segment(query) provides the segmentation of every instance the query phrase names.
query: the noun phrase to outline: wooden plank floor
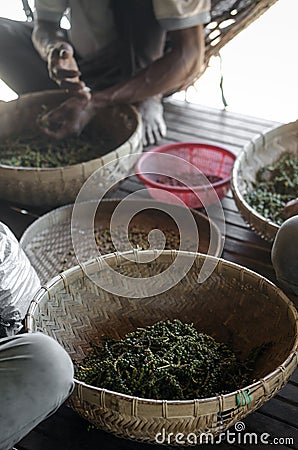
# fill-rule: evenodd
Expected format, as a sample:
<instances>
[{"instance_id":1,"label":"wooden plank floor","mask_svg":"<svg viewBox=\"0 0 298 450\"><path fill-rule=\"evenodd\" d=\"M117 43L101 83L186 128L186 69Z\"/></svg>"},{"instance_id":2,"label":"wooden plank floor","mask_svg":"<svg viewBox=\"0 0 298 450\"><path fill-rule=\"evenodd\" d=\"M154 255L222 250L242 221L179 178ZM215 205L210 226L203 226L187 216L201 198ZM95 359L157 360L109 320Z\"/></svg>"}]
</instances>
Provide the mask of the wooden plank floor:
<instances>
[{"instance_id":1,"label":"wooden plank floor","mask_svg":"<svg viewBox=\"0 0 298 450\"><path fill-rule=\"evenodd\" d=\"M264 132L278 124L273 122L251 117L243 116L223 111L179 102L169 101L165 105L168 134L162 143L177 141L202 141L225 146L237 154L248 141L260 133ZM19 443L17 448L21 450L80 450L98 448L105 450L142 450L165 447L146 445L121 439L102 431L90 428L89 424L66 406L62 406L55 414L41 424ZM290 381L282 391L256 412L250 415L243 421L247 431L259 434L268 433L269 439L280 438L279 443L274 445L274 449L298 448L298 373L297 369ZM226 233L223 257L228 260L241 264L260 273L275 282L275 277L270 258L270 252L271 246L249 229L239 214L230 192L223 201L226 223ZM8 224L19 237L27 226L40 215L40 211L29 211L29 215L17 208L13 209L8 205L1 203L0 208L0 220ZM141 187L137 179L133 178L124 183L115 196L122 197ZM258 448L263 446L257 445L224 443L214 446L223 450L231 448ZM298 308L298 297L292 296L292 300ZM289 437L293 442L283 440ZM204 444L201 449L208 448Z\"/></svg>"}]
</instances>

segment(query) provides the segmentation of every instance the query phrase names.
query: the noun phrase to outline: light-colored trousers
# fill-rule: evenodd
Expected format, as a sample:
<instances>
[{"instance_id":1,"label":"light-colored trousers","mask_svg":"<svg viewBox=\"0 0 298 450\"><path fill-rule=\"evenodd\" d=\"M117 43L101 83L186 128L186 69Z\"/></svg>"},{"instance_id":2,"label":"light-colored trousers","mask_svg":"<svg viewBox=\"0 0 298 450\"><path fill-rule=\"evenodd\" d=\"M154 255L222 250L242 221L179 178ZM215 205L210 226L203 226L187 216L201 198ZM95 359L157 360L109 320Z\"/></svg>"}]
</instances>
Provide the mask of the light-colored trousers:
<instances>
[{"instance_id":1,"label":"light-colored trousers","mask_svg":"<svg viewBox=\"0 0 298 450\"><path fill-rule=\"evenodd\" d=\"M0 450L7 450L19 441L39 423L56 411L73 390L73 366L70 358L64 349L53 339L41 333L32 334L22 334L0 339Z\"/></svg>"}]
</instances>

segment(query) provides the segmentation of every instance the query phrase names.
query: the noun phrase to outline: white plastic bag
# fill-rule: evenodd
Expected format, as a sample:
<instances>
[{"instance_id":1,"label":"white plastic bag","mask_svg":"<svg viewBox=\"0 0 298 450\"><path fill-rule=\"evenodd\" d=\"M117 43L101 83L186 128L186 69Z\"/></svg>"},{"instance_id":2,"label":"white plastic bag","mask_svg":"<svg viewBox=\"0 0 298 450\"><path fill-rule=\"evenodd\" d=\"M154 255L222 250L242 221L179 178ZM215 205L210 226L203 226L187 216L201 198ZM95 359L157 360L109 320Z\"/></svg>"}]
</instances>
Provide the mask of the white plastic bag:
<instances>
[{"instance_id":1,"label":"white plastic bag","mask_svg":"<svg viewBox=\"0 0 298 450\"><path fill-rule=\"evenodd\" d=\"M15 334L22 328L22 321L25 316L30 302L40 286L40 282L36 273L18 242L16 238L6 225L0 222L0 337L10 336Z\"/></svg>"}]
</instances>

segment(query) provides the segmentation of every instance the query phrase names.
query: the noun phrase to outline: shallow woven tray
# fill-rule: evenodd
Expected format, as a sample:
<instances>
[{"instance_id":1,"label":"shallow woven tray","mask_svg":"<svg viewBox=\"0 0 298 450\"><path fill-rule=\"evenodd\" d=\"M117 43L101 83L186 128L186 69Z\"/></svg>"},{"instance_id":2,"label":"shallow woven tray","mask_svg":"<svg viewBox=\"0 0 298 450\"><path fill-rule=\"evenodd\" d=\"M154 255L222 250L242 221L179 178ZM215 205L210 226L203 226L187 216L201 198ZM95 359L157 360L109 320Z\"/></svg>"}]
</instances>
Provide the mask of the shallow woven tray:
<instances>
[{"instance_id":1,"label":"shallow woven tray","mask_svg":"<svg viewBox=\"0 0 298 450\"><path fill-rule=\"evenodd\" d=\"M138 299L113 295L99 288L92 280L99 282L108 278L107 269L103 267L103 259L111 267L124 275L132 277L147 277L162 273L172 264L178 253L174 251L165 251L154 261L149 263L147 258L155 255L151 251L129 253L131 260L125 259L124 254L110 255L85 263L84 269L88 276L77 266L54 278L42 288L31 303L26 319L26 327L29 332L39 330L55 338L67 351L74 360L81 361L90 350L90 342L98 343L104 334L117 339L138 327L146 326L161 320L177 318L184 322L191 322L200 330L213 336L216 340L231 344L234 350L241 358L245 358L254 347L268 344L263 355L258 359L254 375L257 381L237 391L217 397L184 401L161 401L139 398L91 386L78 381L68 403L76 411L95 425L123 437L154 443L156 433L178 433L199 435L204 432L219 434L256 409L278 392L285 384L297 366L298 352L298 318L296 310L283 292L263 277L238 265L211 257L207 258L216 264L216 268L205 282L198 284L198 274L206 256L195 254L195 262L189 272L175 287L159 295ZM183 253L184 258L192 258L191 254ZM248 393L252 401L246 401Z\"/></svg>"},{"instance_id":2,"label":"shallow woven tray","mask_svg":"<svg viewBox=\"0 0 298 450\"><path fill-rule=\"evenodd\" d=\"M0 164L0 199L24 205L53 207L74 202L79 191L83 184L94 171L108 162L115 161L110 169L119 180L129 174L130 168L127 159L124 165L119 158L123 156L142 152L142 128L140 115L135 108L129 105L119 105L101 110L87 127L91 127L100 137L101 129L104 134L112 136L116 147L102 156L99 144L99 157L86 162L68 166L55 168L29 168L9 166ZM64 91L45 91L24 95L13 101L0 103L0 139L12 135L21 135L25 131L36 128L36 117L43 112L45 106L50 110L62 102L68 97ZM131 158L131 167L134 163L133 158Z\"/></svg>"},{"instance_id":3,"label":"shallow woven tray","mask_svg":"<svg viewBox=\"0 0 298 450\"><path fill-rule=\"evenodd\" d=\"M55 209L38 219L29 226L21 238L20 243L37 273L42 283L47 281L58 274L64 267L69 268L79 263L73 253L73 246L71 236L71 217L73 206L68 205ZM136 205L136 210L140 212L132 219L131 224L139 227L148 232L153 228L157 228L161 230L173 230L176 234L178 231L172 219L164 212L163 203L153 200L132 200ZM199 232L199 243L198 250L202 253L208 253L212 256L220 256L222 251L223 239L219 229L213 221L209 221L205 215L194 210L191 210ZM102 201L95 217L95 228L105 229L109 228L111 216L121 199L107 199ZM86 261L90 258L89 252L83 232L81 246ZM172 205L171 209L179 214L184 214L183 208ZM142 210L146 202L154 205L155 209L148 209ZM84 216L84 207L88 208L91 202L86 202L82 207L82 216Z\"/></svg>"},{"instance_id":4,"label":"shallow woven tray","mask_svg":"<svg viewBox=\"0 0 298 450\"><path fill-rule=\"evenodd\" d=\"M294 155L298 156L298 121L296 121L273 129L259 136L246 145L241 153L237 157L233 168L231 182L231 189L237 206L242 216L252 229L263 238L269 241L273 241L279 228L277 224L266 218L257 212L245 201L244 196L256 179L256 175L259 169L278 160L282 153L289 151Z\"/></svg>"}]
</instances>

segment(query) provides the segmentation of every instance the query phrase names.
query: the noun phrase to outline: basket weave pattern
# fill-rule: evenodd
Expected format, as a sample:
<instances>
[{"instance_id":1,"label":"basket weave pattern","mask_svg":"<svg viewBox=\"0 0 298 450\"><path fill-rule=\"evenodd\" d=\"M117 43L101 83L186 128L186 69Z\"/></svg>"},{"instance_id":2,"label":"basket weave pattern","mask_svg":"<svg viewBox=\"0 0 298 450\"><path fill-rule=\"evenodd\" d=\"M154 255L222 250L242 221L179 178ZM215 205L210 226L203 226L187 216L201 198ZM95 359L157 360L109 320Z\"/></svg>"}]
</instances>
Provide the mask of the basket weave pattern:
<instances>
[{"instance_id":1,"label":"basket weave pattern","mask_svg":"<svg viewBox=\"0 0 298 450\"><path fill-rule=\"evenodd\" d=\"M263 238L269 241L273 241L279 228L277 224L264 217L255 210L245 201L244 196L251 187L252 183L256 181L257 173L259 169L276 161L286 151L291 153L296 156L298 155L298 121L277 127L257 137L247 144L236 159L232 172L231 187L235 202L242 216L252 229Z\"/></svg>"},{"instance_id":2,"label":"basket weave pattern","mask_svg":"<svg viewBox=\"0 0 298 450\"><path fill-rule=\"evenodd\" d=\"M297 366L298 332L298 319L296 310L283 293L274 285L257 274L227 261L219 260L213 274L203 283L199 284L197 280L198 273L206 256L197 253L195 263L189 272L177 285L166 292L157 296L140 299L125 298L110 294L93 283L91 279L99 280L106 275L100 259L86 263L88 278L78 266L61 274L42 288L31 304L26 319L27 331L41 330L58 340L74 360L81 361L90 350L90 343L99 342L103 334L118 339L138 327L152 324L157 321L177 318L185 322L192 322L200 330L211 335L219 341L231 343L234 350L241 358L245 358L252 349L259 345L270 344L258 364L254 373L256 381L249 388L252 401L241 406L236 398L243 398L246 387L236 392L211 398L186 401L159 401L134 397L98 388L76 381L76 387L68 402L71 407L95 425L124 437L154 443L156 434L163 430L167 433L220 433L259 407L283 387ZM165 251L152 263L141 263L149 252L135 252L136 262L127 260L120 254L103 257L110 266L128 276L148 276L160 273L170 266L177 255L176 251Z\"/></svg>"},{"instance_id":3,"label":"basket weave pattern","mask_svg":"<svg viewBox=\"0 0 298 450\"><path fill-rule=\"evenodd\" d=\"M205 26L206 37L205 38L205 47L206 45L205 58L207 62L212 55L216 55L221 48L241 31L248 26L272 6L278 0L211 0L211 21L213 25L212 27Z\"/></svg>"},{"instance_id":4,"label":"basket weave pattern","mask_svg":"<svg viewBox=\"0 0 298 450\"><path fill-rule=\"evenodd\" d=\"M109 129L109 135L115 137L118 147L100 157L101 148L99 144L99 157L82 163L63 167L51 168L29 168L8 166L0 164L0 198L7 201L16 202L23 205L38 206L48 206L52 207L74 202L79 191L84 183L94 171L109 163L110 174L102 174L108 176L112 174L114 178L119 179L128 175L131 167L121 161L121 157L132 154L139 154L142 150L142 130L141 119L136 109L128 105L122 105L115 107L101 110L90 124L97 132L101 130L105 133ZM55 90L26 94L17 99L0 105L0 121L1 125L0 138L6 138L11 135L21 135L26 131L36 127L36 119L43 111L43 107L53 108L65 100L68 96L62 91Z\"/></svg>"},{"instance_id":5,"label":"basket weave pattern","mask_svg":"<svg viewBox=\"0 0 298 450\"><path fill-rule=\"evenodd\" d=\"M72 204L53 210L39 218L30 225L22 236L20 243L37 273L40 280L44 283L52 278L66 266L71 267L78 264L73 248L71 229ZM207 253L213 256L220 256L222 251L223 239L220 231L213 221L197 211L192 211L199 233L199 241L198 252ZM149 210L145 209L132 220L132 224L148 232L154 228L168 230L174 230L169 217L160 210ZM112 215L121 201L120 199L104 199L95 214L94 227L102 230L109 229ZM81 234L80 247L81 255L80 259L85 261L89 259L93 249L90 249L90 243L86 237L85 230L82 224L80 230ZM95 203L88 201L81 205L81 217L87 217L89 206ZM146 199L133 202L140 210L146 206ZM154 201L155 208L162 208L164 204Z\"/></svg>"}]
</instances>

